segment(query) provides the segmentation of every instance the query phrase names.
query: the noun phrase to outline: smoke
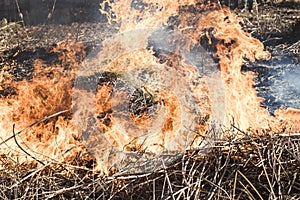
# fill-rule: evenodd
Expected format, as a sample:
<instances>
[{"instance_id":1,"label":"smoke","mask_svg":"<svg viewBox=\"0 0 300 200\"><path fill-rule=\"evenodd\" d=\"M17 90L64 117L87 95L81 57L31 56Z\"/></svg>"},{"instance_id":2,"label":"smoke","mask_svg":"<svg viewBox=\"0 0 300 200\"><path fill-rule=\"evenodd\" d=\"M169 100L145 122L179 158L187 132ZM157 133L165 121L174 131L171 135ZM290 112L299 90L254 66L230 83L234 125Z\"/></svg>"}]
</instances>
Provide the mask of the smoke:
<instances>
[{"instance_id":1,"label":"smoke","mask_svg":"<svg viewBox=\"0 0 300 200\"><path fill-rule=\"evenodd\" d=\"M271 87L271 91L275 97L275 101L282 103L283 106L287 107L291 107L300 109L300 65L293 64L277 63L280 67L276 69L275 68L275 73L273 77L272 76L273 81L273 85Z\"/></svg>"},{"instance_id":2,"label":"smoke","mask_svg":"<svg viewBox=\"0 0 300 200\"><path fill-rule=\"evenodd\" d=\"M260 106L262 98L257 97L257 92L253 87L256 74L251 72L240 72L245 59L253 62L257 59L270 59L270 53L265 51L262 43L243 31L236 16L232 15L229 9L220 7L218 2L200 1L196 4L189 0L165 1L145 1L134 9L128 0L110 3L116 16L115 20L120 23L120 33L104 40L100 48L91 53L85 58L84 46L76 43L72 45L62 43L51 50L58 53L59 62L45 67L46 63L42 60L35 60L34 76L31 81L14 82L9 80L17 91L11 90L12 97L0 99L1 118L0 129L3 139L11 138L11 124L16 123L17 130L46 117L72 108L74 112L45 121L37 126L22 132L23 140L36 152L43 152L46 157L66 159L63 152L68 152L71 158L81 151L79 146L76 151L75 146L82 143L94 156L101 171L105 171L111 167L134 170L142 166L147 171L159 166L171 163L188 149L207 149L213 140L227 136L227 131L215 131L215 137L210 129L220 124L230 128L232 124L245 132L250 129L257 134L267 131L282 132L292 125L299 123L299 110L283 110L279 120L269 115L268 111ZM294 105L299 101L299 73L298 66L294 64L277 63L268 71L269 77L264 79L266 83L265 92L271 94L275 103L290 102ZM206 46L213 54L208 53L199 45L205 42ZM6 152L11 148L18 149L10 144L1 151ZM171 23L170 17L176 19L176 23ZM67 150L74 147L74 153ZM299 131L297 126L293 132Z\"/></svg>"},{"instance_id":3,"label":"smoke","mask_svg":"<svg viewBox=\"0 0 300 200\"><path fill-rule=\"evenodd\" d=\"M124 32L104 41L104 46L93 59L88 59L79 70L75 83L73 98L75 122L85 144L94 154L98 162L108 166L116 165L119 170L127 166L133 168L149 160L149 153L157 158L169 155L175 159L182 153L193 145L209 145L198 135L207 131L211 127L224 122L225 114L224 102L225 98L220 71L211 56L201 46L196 44L189 38L175 31L163 28L146 29ZM125 158L135 160L135 162L124 161Z\"/></svg>"},{"instance_id":4,"label":"smoke","mask_svg":"<svg viewBox=\"0 0 300 200\"><path fill-rule=\"evenodd\" d=\"M265 64L267 65L261 66L258 67L259 75L257 79L256 87L259 96L265 98L263 105L268 108L270 113L274 114L274 111L281 107L289 108L288 107L300 109L300 64L295 63L292 59L288 57L282 56L280 60L274 58ZM268 65L268 68L264 67Z\"/></svg>"}]
</instances>

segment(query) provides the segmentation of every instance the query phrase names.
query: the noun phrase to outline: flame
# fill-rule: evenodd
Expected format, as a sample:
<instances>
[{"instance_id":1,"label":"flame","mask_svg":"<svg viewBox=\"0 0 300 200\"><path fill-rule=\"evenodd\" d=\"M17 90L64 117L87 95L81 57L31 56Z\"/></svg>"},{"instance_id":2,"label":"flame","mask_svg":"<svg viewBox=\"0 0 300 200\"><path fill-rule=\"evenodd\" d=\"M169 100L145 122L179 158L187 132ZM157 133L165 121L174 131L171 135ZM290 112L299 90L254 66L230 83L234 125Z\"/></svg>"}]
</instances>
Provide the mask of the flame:
<instances>
[{"instance_id":1,"label":"flame","mask_svg":"<svg viewBox=\"0 0 300 200\"><path fill-rule=\"evenodd\" d=\"M150 27L157 27L168 23L171 17L177 18L177 23L174 28L179 31L184 35L196 41L207 40L208 45L214 46L216 49L215 56L219 61L225 93L225 109L226 117L224 125L228 127L233 124L241 129L245 131L250 130L256 131L267 130L278 133L287 129L280 127L284 124L290 124L293 128L288 130L294 132L299 132L299 112L291 112L287 108L287 114L277 114L276 117L272 117L265 108L261 107L262 98L258 97L255 89L253 79L258 75L253 72L240 72L245 59L252 61L263 59L269 60L271 56L269 52L265 51L263 44L248 33L244 32L239 24L239 18L231 13L229 8L220 6L217 1L172 1L144 1L141 9L133 9L129 2L125 1L119 1L111 5L113 10L116 15L116 20L121 23L121 31L125 31ZM152 9L154 4L157 9ZM277 113L282 113L282 111L277 111ZM218 107L218 105L213 106Z\"/></svg>"},{"instance_id":2,"label":"flame","mask_svg":"<svg viewBox=\"0 0 300 200\"><path fill-rule=\"evenodd\" d=\"M62 42L48 50L50 52L58 53L59 63L48 66L43 60L38 59L33 62L34 74L32 80L24 80L17 82L12 80L12 77L7 77L6 82L10 84L16 91L16 95L9 96L0 100L1 115L0 113L1 140L6 142L1 145L1 153L8 153L21 163L32 160L25 153L21 151L14 140L9 138L15 133L21 132L15 136L17 140L24 150L40 161L52 159L56 161L66 160L70 160L73 155L81 149L79 141L79 136L72 121L71 110L72 79L73 79L79 66L78 60L83 59L85 55L83 44ZM61 112L63 114L53 117L48 117ZM12 129L14 124L16 125L15 130Z\"/></svg>"},{"instance_id":3,"label":"flame","mask_svg":"<svg viewBox=\"0 0 300 200\"><path fill-rule=\"evenodd\" d=\"M252 72L242 72L241 68L245 59L252 61L263 59L270 59L270 53L264 50L263 43L244 32L239 24L239 19L230 12L229 8L221 7L217 1L185 0L149 0L139 1L119 0L112 3L104 0L100 7L110 6L115 18L109 12L110 20L121 24L120 29L121 34L104 41L101 52L85 61L86 53L82 44L68 41L63 41L47 51L57 54L59 62L48 64L40 59L34 60L34 71L32 80L14 81L12 76L1 72L1 89L8 84L17 93L0 98L0 133L2 142L0 152L11 155L18 162L29 162L33 160L19 148L18 144L36 159L43 162L50 160L72 162L76 155L88 150L94 153L101 171L106 171L110 166L126 157L121 152L145 152L159 155L163 151L181 152L188 148L199 147L203 139L216 122L227 128L233 125L246 132L261 134L267 131L274 133L295 133L300 131L300 111L292 108L276 110L274 118L261 105L263 99L258 97L254 87L254 78L258 75ZM195 59L202 56L191 52L193 47L203 44L218 62L219 69L217 73L199 75L197 67L190 63L188 55ZM154 48L148 46L149 39L158 29L172 25L175 36L171 38L175 43L174 52L161 52L157 56ZM91 89L73 87L74 80L87 79L98 73L106 79ZM150 77L140 78L143 70L152 73ZM227 136L219 134L220 138ZM15 139L11 136L15 134Z\"/></svg>"},{"instance_id":4,"label":"flame","mask_svg":"<svg viewBox=\"0 0 300 200\"><path fill-rule=\"evenodd\" d=\"M253 79L258 75L253 72L241 72L241 68L244 62L245 58L253 62L257 59L264 59L268 60L271 56L269 52L264 51L263 45L259 40L252 38L250 34L244 32L239 24L238 18L230 13L229 8L221 8L223 9L210 12L199 20L197 28L195 32L191 33L191 37L199 40L203 37L207 37L208 41L211 42L211 36L206 32L203 34L198 34L213 27L211 34L215 41L217 51L215 55L219 60L226 97L226 125L229 126L233 124L245 131L250 129L256 132L260 130L267 130L279 133L284 130L281 128L282 120L289 124L293 121L299 124L299 113L294 108L292 113L288 108L289 117L285 117L282 114L280 119L272 117L265 108L261 107L261 103L264 99L258 97L255 89ZM299 125L294 125L291 131L294 132L299 132ZM185 22L188 15L183 15L183 21Z\"/></svg>"}]
</instances>

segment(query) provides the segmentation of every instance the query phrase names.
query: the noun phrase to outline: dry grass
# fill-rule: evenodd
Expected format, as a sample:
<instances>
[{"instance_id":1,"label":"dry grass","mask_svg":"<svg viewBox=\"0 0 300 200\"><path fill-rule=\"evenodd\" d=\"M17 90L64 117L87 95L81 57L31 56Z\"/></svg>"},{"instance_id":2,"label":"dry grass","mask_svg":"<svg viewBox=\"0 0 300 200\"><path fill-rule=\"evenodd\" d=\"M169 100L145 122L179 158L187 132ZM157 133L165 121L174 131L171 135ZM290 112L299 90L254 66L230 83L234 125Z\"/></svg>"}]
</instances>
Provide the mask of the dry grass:
<instances>
[{"instance_id":1,"label":"dry grass","mask_svg":"<svg viewBox=\"0 0 300 200\"><path fill-rule=\"evenodd\" d=\"M243 133L244 137L239 139L229 138L219 141L204 154L200 151L188 151L170 166L164 166L163 161L161 167L152 172L134 174L118 173L104 177L94 171L93 166L93 161L85 156L79 156L71 163L51 162L40 165L30 164L21 164L14 160L8 155L0 155L0 164L0 199L130 199L258 199L300 199L300 134L288 135L273 135L269 133L264 136L257 136L253 133ZM253 21L246 21L249 31L255 34L265 31L266 34L273 31L259 30L267 25L274 25L276 18L268 17L272 22L264 20L263 24L253 16ZM277 34L269 38L261 36L266 42L272 40L277 42ZM297 50L296 46L300 42L295 42L291 49ZM233 127L228 132L239 132ZM267 18L262 14L260 19ZM285 18L277 17L284 22ZM279 25L284 23L275 23Z\"/></svg>"},{"instance_id":2,"label":"dry grass","mask_svg":"<svg viewBox=\"0 0 300 200\"><path fill-rule=\"evenodd\" d=\"M200 151L189 151L170 166L164 166L162 161L161 168L149 173L132 174L120 173L104 177L94 172L91 161L78 157L73 165L62 163L50 163L40 167L21 165L2 154L0 162L4 168L0 172L0 199L7 199L300 199L300 135L268 135L259 137L246 135L244 138L234 140L230 138L223 141L217 142L215 146L209 149L207 154L200 153Z\"/></svg>"}]
</instances>

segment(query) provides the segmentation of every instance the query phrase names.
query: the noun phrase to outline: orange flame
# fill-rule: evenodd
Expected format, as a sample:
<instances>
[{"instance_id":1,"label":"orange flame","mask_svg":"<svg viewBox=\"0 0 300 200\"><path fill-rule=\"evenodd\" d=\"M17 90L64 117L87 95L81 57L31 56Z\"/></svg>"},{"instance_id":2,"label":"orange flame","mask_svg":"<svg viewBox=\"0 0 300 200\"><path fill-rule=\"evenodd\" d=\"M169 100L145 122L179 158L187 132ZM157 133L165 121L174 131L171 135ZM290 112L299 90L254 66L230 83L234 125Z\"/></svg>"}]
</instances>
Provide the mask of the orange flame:
<instances>
[{"instance_id":1,"label":"orange flame","mask_svg":"<svg viewBox=\"0 0 300 200\"><path fill-rule=\"evenodd\" d=\"M74 118L78 115L82 119L88 118L90 113L85 113L86 107L91 106L95 108L93 113L98 115L97 124L104 134L107 141L120 151L135 152L141 152L148 151L154 154L164 150L173 151L181 151L190 146L198 147L203 137L209 130L211 123L215 120L228 128L233 124L243 131L251 130L260 134L265 131L293 133L300 131L300 111L296 109L280 109L275 112L275 117L270 116L267 110L261 107L262 98L258 98L253 79L257 74L250 72L240 72L245 59L252 61L256 59L269 59L271 55L265 51L261 42L242 30L237 17L232 14L228 8L222 7L216 2L205 1L175 0L144 1L140 8L132 8L131 1L122 0L109 3L116 16L116 21L121 23L120 33L138 29L142 30L131 36L130 41L114 40L107 39L102 46L107 49L88 61L82 62L86 55L83 44L63 41L49 51L59 54L59 63L48 65L42 60L38 59L34 61L34 75L32 79L15 82L10 76L1 74L1 81L3 85L7 84L16 89L16 95L0 98L0 132L2 143L0 147L0 153L8 154L20 162L32 161L28 156L21 152L13 138L13 124L16 124L16 138L21 146L36 158L42 161L54 160L71 162L79 152L85 151L77 129L82 130L89 126L88 122L83 121L79 128L75 126ZM106 71L117 74L136 73L143 66L150 66L143 69L168 70L171 86L167 89L155 90L153 85L149 86L145 84L141 95L148 95L148 104L153 105L153 111L145 110L135 113L129 113L129 118L111 113L110 110L127 101L122 97L131 95L124 91L114 91L113 85L109 84L98 85L94 94L88 91L73 89L73 80L76 76L89 76L100 70ZM177 20L173 27L175 31L190 39L179 42L175 54L182 50L189 50L196 44L202 41L206 41L205 45L213 51L220 67L221 80L202 77L196 83L194 78L198 75L195 67L185 63L186 59L183 55L159 55L166 58L163 62L159 58L154 56L153 49L147 49L148 38L155 29L170 23L171 16ZM99 164L100 170L110 167L114 161L110 160L113 156L105 158L99 157L105 154L109 154L110 145L101 142L96 134L91 136L92 147L101 148L95 151ZM72 109L72 97L77 95L92 99L92 101L79 100ZM188 126L193 128L190 135L185 131L181 131L183 126L191 122L196 124ZM186 100L184 95L177 95L181 92L185 92L186 87L188 92L193 93L192 100ZM150 141L140 136L149 132L149 127L154 134ZM105 58L110 61L103 70L103 60L99 58ZM201 116L196 116L195 107L201 108ZM215 94L224 89L224 98ZM135 47L142 47L133 52L126 51ZM217 81L221 82L224 88L217 88ZM225 112L225 119L219 118L221 112ZM22 129L39 121L41 122L26 129ZM81 72L76 73L81 65ZM74 116L70 110L75 109ZM122 49L126 54L119 53ZM168 80L165 76L162 80ZM183 139L187 138L188 142Z\"/></svg>"},{"instance_id":2,"label":"orange flame","mask_svg":"<svg viewBox=\"0 0 300 200\"><path fill-rule=\"evenodd\" d=\"M82 59L85 55L82 44L62 42L49 51L59 53L59 63L49 66L40 59L34 60L34 74L31 80L23 80L18 82L12 81L12 78L6 80L11 86L16 88L17 94L9 97L0 99L1 114L0 118L1 132L1 140L6 142L1 145L1 153L9 153L18 157L13 157L22 163L28 159L27 155L20 151L13 139L5 141L13 135L13 124L16 124L16 128L15 133L22 130L16 137L22 147L36 158L40 160L47 160L55 159L56 161L67 160L72 157L75 152L80 150L79 135L76 133L71 114L71 103L72 81ZM63 114L53 117L48 117L61 112ZM28 126L39 121L42 121L31 127ZM63 69L67 66L71 67L68 69Z\"/></svg>"}]
</instances>

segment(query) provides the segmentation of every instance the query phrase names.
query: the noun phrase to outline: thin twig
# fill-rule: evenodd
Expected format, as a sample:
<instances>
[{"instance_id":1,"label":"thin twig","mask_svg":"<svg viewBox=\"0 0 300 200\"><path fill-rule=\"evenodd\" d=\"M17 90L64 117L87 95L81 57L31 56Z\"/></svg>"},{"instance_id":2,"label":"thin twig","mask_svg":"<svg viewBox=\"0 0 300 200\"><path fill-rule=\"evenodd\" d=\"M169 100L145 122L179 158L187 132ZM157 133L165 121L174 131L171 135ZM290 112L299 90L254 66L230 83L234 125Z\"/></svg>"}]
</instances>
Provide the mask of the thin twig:
<instances>
[{"instance_id":1,"label":"thin twig","mask_svg":"<svg viewBox=\"0 0 300 200\"><path fill-rule=\"evenodd\" d=\"M24 17L20 9L19 5L18 0L15 0L15 2L18 12L19 16L21 19L21 21L23 25L23 27L25 27L24 18Z\"/></svg>"},{"instance_id":2,"label":"thin twig","mask_svg":"<svg viewBox=\"0 0 300 200\"><path fill-rule=\"evenodd\" d=\"M50 20L52 16L56 6L56 1L58 0L54 0L52 7L51 12L48 13L47 20Z\"/></svg>"},{"instance_id":3,"label":"thin twig","mask_svg":"<svg viewBox=\"0 0 300 200\"><path fill-rule=\"evenodd\" d=\"M30 157L32 158L38 162L43 165L46 165L44 163L33 156L24 149L18 142L16 138L15 131L15 124L13 124L13 137L15 142L20 149L26 154Z\"/></svg>"},{"instance_id":4,"label":"thin twig","mask_svg":"<svg viewBox=\"0 0 300 200\"><path fill-rule=\"evenodd\" d=\"M165 177L167 181L171 195L172 199L175 200L174 193L172 187L172 185L169 178L166 168L164 161L162 159L162 162L165 174Z\"/></svg>"},{"instance_id":5,"label":"thin twig","mask_svg":"<svg viewBox=\"0 0 300 200\"><path fill-rule=\"evenodd\" d=\"M5 143L12 139L16 136L20 134L26 130L32 127L45 121L58 116L65 113L69 112L71 110L65 110L58 112L52 115L44 117L45 118L41 120L33 123L21 130L16 133L8 138L4 140L0 143L0 146Z\"/></svg>"},{"instance_id":6,"label":"thin twig","mask_svg":"<svg viewBox=\"0 0 300 200\"><path fill-rule=\"evenodd\" d=\"M258 151L257 151L262 164L263 170L265 174L267 181L270 187L272 198L276 199L276 196L274 192L273 187L269 178L266 168L264 164L264 159L263 159L260 151L256 143L253 144L257 147Z\"/></svg>"},{"instance_id":7,"label":"thin twig","mask_svg":"<svg viewBox=\"0 0 300 200\"><path fill-rule=\"evenodd\" d=\"M237 173L243 177L246 181L252 188L254 190L261 200L264 200L260 193L258 191L247 177L242 173L238 170L237 169Z\"/></svg>"},{"instance_id":8,"label":"thin twig","mask_svg":"<svg viewBox=\"0 0 300 200\"><path fill-rule=\"evenodd\" d=\"M236 186L237 180L238 172L236 171L234 179L233 193L233 197L232 195L233 200L235 199L236 190Z\"/></svg>"}]
</instances>

